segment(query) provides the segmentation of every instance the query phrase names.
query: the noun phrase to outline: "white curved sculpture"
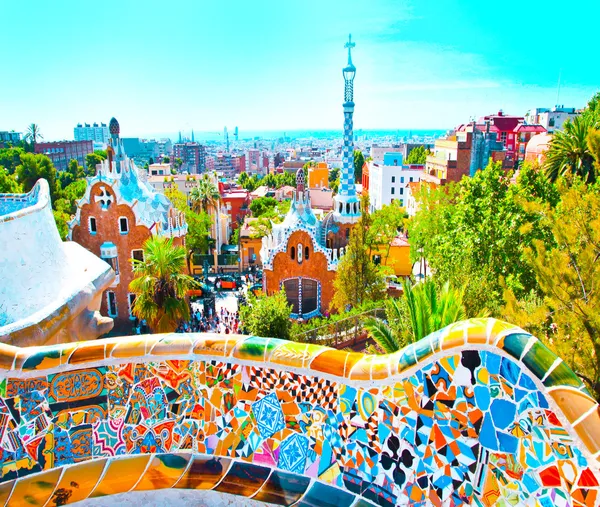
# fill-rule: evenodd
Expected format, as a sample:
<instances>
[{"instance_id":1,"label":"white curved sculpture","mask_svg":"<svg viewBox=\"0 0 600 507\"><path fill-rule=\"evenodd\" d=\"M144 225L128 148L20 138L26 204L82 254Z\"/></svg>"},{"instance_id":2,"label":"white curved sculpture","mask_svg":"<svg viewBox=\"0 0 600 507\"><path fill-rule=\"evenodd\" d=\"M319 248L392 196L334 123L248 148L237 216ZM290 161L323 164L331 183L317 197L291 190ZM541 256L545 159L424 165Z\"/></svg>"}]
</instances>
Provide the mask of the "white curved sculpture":
<instances>
[{"instance_id":1,"label":"white curved sculpture","mask_svg":"<svg viewBox=\"0 0 600 507\"><path fill-rule=\"evenodd\" d=\"M48 184L42 178L28 194L0 194L0 342L23 346L70 342L96 338L112 329L112 319L99 315L102 292L113 281L114 273L109 265L76 243L61 241L52 213Z\"/></svg>"}]
</instances>

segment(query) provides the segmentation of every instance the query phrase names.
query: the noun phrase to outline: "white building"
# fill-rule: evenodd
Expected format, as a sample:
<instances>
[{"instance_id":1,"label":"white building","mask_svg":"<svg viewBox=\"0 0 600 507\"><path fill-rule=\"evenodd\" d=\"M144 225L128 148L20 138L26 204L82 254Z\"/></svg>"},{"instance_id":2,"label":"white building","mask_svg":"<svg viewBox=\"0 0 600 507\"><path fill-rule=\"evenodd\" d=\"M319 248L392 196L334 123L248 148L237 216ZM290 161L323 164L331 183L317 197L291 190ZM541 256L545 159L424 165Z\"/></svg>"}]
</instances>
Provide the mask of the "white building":
<instances>
[{"instance_id":1,"label":"white building","mask_svg":"<svg viewBox=\"0 0 600 507\"><path fill-rule=\"evenodd\" d=\"M99 143L105 146L108 142L109 134L107 125L102 122L99 126L97 122L92 125L85 123L85 125L79 124L74 128L74 141L94 141L94 143Z\"/></svg>"},{"instance_id":2,"label":"white building","mask_svg":"<svg viewBox=\"0 0 600 507\"><path fill-rule=\"evenodd\" d=\"M401 163L397 165L384 165L373 161L369 161L369 189L370 207L371 211L381 209L384 205L388 205L394 200L399 200L401 206L406 206L407 202L406 185L411 182L416 182L420 181L423 170L423 166L408 166Z\"/></svg>"},{"instance_id":3,"label":"white building","mask_svg":"<svg viewBox=\"0 0 600 507\"><path fill-rule=\"evenodd\" d=\"M556 130L562 130L564 124L567 120L575 118L580 113L574 108L566 108L562 105L560 106L555 106L550 109L546 108L538 108L530 110L525 116L525 119L528 124L537 124L541 125L546 129L548 133L552 133Z\"/></svg>"}]
</instances>

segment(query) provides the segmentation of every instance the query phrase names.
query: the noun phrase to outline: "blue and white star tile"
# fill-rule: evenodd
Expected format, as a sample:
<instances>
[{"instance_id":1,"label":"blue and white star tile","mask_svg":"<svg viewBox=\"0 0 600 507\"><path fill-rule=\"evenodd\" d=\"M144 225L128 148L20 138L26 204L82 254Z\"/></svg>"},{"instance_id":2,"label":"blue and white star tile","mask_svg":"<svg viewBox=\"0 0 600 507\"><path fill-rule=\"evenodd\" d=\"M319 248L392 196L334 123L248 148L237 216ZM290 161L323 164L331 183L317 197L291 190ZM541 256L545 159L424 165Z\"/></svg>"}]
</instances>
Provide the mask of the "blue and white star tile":
<instances>
[{"instance_id":1,"label":"blue and white star tile","mask_svg":"<svg viewBox=\"0 0 600 507\"><path fill-rule=\"evenodd\" d=\"M281 445L278 463L278 467L284 470L290 471L294 473L303 474L308 453L309 442L308 438L300 434L296 433L289 436Z\"/></svg>"},{"instance_id":2,"label":"blue and white star tile","mask_svg":"<svg viewBox=\"0 0 600 507\"><path fill-rule=\"evenodd\" d=\"M274 393L271 393L252 404L252 411L257 422L257 425L260 433L263 438L269 438L275 433L285 428L284 416L278 399Z\"/></svg>"}]
</instances>

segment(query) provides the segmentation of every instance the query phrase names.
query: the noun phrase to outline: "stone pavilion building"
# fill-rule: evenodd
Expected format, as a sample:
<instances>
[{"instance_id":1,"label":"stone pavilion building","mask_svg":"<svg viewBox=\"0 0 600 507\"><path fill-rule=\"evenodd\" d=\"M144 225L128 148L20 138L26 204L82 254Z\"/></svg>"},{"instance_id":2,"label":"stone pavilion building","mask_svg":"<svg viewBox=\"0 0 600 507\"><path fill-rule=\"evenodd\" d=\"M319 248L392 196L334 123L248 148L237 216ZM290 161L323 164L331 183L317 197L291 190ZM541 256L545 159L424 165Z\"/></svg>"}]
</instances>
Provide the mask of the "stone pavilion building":
<instances>
[{"instance_id":1,"label":"stone pavilion building","mask_svg":"<svg viewBox=\"0 0 600 507\"><path fill-rule=\"evenodd\" d=\"M130 333L134 316L131 310L136 297L128 289L133 277L132 259L144 260L143 247L146 240L155 234L174 239L174 245L184 245L187 225L183 214L174 208L167 197L157 192L141 178L140 172L132 160L126 156L119 134L120 128L116 119L112 118L109 125L110 136L107 159L97 166L97 175L88 179L86 191L79 203L76 215L69 224L69 238L78 243L110 264L116 274L114 282L104 293L102 298L101 313L115 319L115 330L121 333Z\"/></svg>"},{"instance_id":2,"label":"stone pavilion building","mask_svg":"<svg viewBox=\"0 0 600 507\"><path fill-rule=\"evenodd\" d=\"M296 176L296 187L289 212L281 224L273 224L271 234L264 237L261 252L263 267L263 289L269 295L284 289L288 301L292 306L292 317L305 319L324 314L329 307L333 294L333 285L339 260L343 255L348 242L351 230L361 216L359 199L356 192L353 157L354 148L353 137L353 83L356 71L351 59L351 50L355 45L350 39L345 46L348 50L348 63L343 72L345 82L343 166L341 171L339 193L333 198L333 209L321 221L316 218L311 206L310 191L307 187L303 169L298 169Z\"/></svg>"}]
</instances>

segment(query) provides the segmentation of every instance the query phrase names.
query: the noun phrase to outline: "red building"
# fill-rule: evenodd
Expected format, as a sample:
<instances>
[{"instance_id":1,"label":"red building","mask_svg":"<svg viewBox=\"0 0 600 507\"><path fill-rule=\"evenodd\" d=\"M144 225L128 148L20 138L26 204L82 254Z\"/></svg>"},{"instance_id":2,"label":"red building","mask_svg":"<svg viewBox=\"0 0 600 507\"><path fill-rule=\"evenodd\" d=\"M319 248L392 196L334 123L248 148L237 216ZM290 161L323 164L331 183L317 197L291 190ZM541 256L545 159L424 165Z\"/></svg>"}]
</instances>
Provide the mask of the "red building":
<instances>
[{"instance_id":1,"label":"red building","mask_svg":"<svg viewBox=\"0 0 600 507\"><path fill-rule=\"evenodd\" d=\"M39 142L35 144L35 153L47 155L51 160L58 171L63 171L67 169L69 162L73 159L77 160L79 165L85 167L86 156L94 151L93 146L93 141L70 141L48 142Z\"/></svg>"},{"instance_id":2,"label":"red building","mask_svg":"<svg viewBox=\"0 0 600 507\"><path fill-rule=\"evenodd\" d=\"M541 125L520 124L515 127L514 132L516 135L516 154L517 159L521 161L525 159L526 149L528 143L532 137L538 134L547 133L546 129Z\"/></svg>"},{"instance_id":3,"label":"red building","mask_svg":"<svg viewBox=\"0 0 600 507\"><path fill-rule=\"evenodd\" d=\"M507 156L514 159L517 151L517 142L516 144L517 135L514 130L519 124L524 122L524 116L516 116L506 115L500 110L497 114L489 115L479 119L477 127L482 130L485 131L488 121L490 126L489 131L497 133L497 140L502 142L507 152Z\"/></svg>"},{"instance_id":4,"label":"red building","mask_svg":"<svg viewBox=\"0 0 600 507\"><path fill-rule=\"evenodd\" d=\"M369 188L369 165L366 161L363 165L362 172L362 176L361 181L363 194L368 194Z\"/></svg>"},{"instance_id":5,"label":"red building","mask_svg":"<svg viewBox=\"0 0 600 507\"><path fill-rule=\"evenodd\" d=\"M78 204L76 215L69 224L69 238L81 245L110 264L116 274L115 282L102 295L101 313L114 319L116 331L131 334L134 317L131 310L136 296L128 289L133 277L132 259L143 260L143 247L146 240L155 234L173 239L176 245L184 245L187 228L183 214L176 210L164 195L154 191L151 187L139 179L137 167L125 154L119 135L119 126L114 117L110 123L111 140L107 149L108 157L99 167L96 176L88 178L86 192Z\"/></svg>"},{"instance_id":6,"label":"red building","mask_svg":"<svg viewBox=\"0 0 600 507\"><path fill-rule=\"evenodd\" d=\"M236 230L239 225L243 223L244 219L249 212L250 194L247 190L241 189L235 189L225 190L223 183L219 183L219 190L221 194L221 200L227 209L227 211L231 218L231 227L232 231Z\"/></svg>"}]
</instances>

